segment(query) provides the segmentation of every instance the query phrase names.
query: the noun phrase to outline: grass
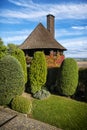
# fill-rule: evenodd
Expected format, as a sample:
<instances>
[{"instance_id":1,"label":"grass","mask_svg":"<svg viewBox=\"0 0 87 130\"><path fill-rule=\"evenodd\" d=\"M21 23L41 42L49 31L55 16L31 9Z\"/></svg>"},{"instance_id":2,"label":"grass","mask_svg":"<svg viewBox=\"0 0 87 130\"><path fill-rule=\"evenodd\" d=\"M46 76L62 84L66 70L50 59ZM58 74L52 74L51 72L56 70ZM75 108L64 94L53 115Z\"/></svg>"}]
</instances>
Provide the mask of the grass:
<instances>
[{"instance_id":1,"label":"grass","mask_svg":"<svg viewBox=\"0 0 87 130\"><path fill-rule=\"evenodd\" d=\"M33 118L47 123L55 126L59 128L62 128L64 130L87 130L87 104L85 103L79 102L68 98L52 95L50 97L44 100L40 100L34 99L33 102L33 107L32 114Z\"/></svg>"}]
</instances>

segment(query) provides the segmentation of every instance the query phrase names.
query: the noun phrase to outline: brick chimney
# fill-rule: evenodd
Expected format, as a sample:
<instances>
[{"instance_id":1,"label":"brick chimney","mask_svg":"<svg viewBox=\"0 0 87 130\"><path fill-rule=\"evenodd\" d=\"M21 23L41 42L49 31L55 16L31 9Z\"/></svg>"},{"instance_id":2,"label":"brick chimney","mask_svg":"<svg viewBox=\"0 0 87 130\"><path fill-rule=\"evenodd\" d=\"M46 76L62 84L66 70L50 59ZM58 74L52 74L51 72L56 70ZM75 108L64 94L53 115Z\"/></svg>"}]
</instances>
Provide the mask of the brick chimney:
<instances>
[{"instance_id":1,"label":"brick chimney","mask_svg":"<svg viewBox=\"0 0 87 130\"><path fill-rule=\"evenodd\" d=\"M54 19L56 17L50 14L48 15L47 16L47 29L52 35L54 39L55 34L54 27Z\"/></svg>"}]
</instances>

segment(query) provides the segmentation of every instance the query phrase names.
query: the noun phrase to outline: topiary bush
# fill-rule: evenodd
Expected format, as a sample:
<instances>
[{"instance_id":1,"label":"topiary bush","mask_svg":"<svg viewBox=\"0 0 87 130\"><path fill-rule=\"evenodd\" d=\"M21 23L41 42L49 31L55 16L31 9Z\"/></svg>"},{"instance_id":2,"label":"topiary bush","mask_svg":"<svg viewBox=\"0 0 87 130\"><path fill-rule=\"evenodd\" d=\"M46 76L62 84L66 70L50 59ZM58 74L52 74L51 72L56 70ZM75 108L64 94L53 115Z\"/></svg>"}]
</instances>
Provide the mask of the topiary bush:
<instances>
[{"instance_id":1,"label":"topiary bush","mask_svg":"<svg viewBox=\"0 0 87 130\"><path fill-rule=\"evenodd\" d=\"M72 58L66 58L63 63L61 67L61 74L60 79L59 92L63 95L70 96L74 94L76 90L78 83L78 66L76 61Z\"/></svg>"},{"instance_id":2,"label":"topiary bush","mask_svg":"<svg viewBox=\"0 0 87 130\"><path fill-rule=\"evenodd\" d=\"M46 61L45 56L43 52L38 52L40 51L36 52L35 53L30 66L30 72L29 76L30 78L31 92L34 94L39 91L41 90L41 89L44 85L46 83L47 69Z\"/></svg>"},{"instance_id":3,"label":"topiary bush","mask_svg":"<svg viewBox=\"0 0 87 130\"><path fill-rule=\"evenodd\" d=\"M44 99L50 96L50 92L45 89L43 89L37 92L33 95L34 98L38 99L42 100L40 99Z\"/></svg>"},{"instance_id":4,"label":"topiary bush","mask_svg":"<svg viewBox=\"0 0 87 130\"><path fill-rule=\"evenodd\" d=\"M32 105L31 101L27 98L21 96L17 96L12 100L11 105L11 107L12 109L25 114L29 114L31 111Z\"/></svg>"},{"instance_id":5,"label":"topiary bush","mask_svg":"<svg viewBox=\"0 0 87 130\"><path fill-rule=\"evenodd\" d=\"M2 105L9 104L12 99L15 95L21 95L24 90L24 75L22 67L19 62L18 60L11 56L6 56L0 59L0 105Z\"/></svg>"},{"instance_id":6,"label":"topiary bush","mask_svg":"<svg viewBox=\"0 0 87 130\"><path fill-rule=\"evenodd\" d=\"M24 53L21 49L17 48L18 47L13 44L8 44L8 51L11 56L14 56L17 60L18 58L18 60L22 66L24 73L24 78L26 84L27 81L27 69L26 58Z\"/></svg>"}]
</instances>

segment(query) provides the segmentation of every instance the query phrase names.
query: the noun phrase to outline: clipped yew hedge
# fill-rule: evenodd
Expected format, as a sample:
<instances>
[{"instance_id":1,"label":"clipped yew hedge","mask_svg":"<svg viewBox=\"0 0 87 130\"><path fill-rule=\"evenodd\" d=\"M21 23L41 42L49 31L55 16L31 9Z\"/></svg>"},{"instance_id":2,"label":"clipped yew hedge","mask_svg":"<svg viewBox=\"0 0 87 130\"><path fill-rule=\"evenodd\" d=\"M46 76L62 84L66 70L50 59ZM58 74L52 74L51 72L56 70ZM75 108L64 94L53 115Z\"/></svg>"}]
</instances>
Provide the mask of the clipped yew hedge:
<instances>
[{"instance_id":1,"label":"clipped yew hedge","mask_svg":"<svg viewBox=\"0 0 87 130\"><path fill-rule=\"evenodd\" d=\"M66 58L63 62L62 67L61 65L61 70L60 83L59 90L62 95L70 96L74 94L76 90L78 83L78 66L76 61L72 58Z\"/></svg>"},{"instance_id":2,"label":"clipped yew hedge","mask_svg":"<svg viewBox=\"0 0 87 130\"><path fill-rule=\"evenodd\" d=\"M43 87L46 82L47 70L46 60L45 56L43 52L38 52L40 51L36 52L35 51L34 56L31 63L30 68L30 72L29 76L30 78L31 92L34 94L39 91L40 91L42 87Z\"/></svg>"},{"instance_id":3,"label":"clipped yew hedge","mask_svg":"<svg viewBox=\"0 0 87 130\"><path fill-rule=\"evenodd\" d=\"M6 56L0 59L0 105L2 105L9 104L12 99L12 97L13 99L15 95L21 95L24 90L24 75L23 70L21 65L17 59L11 56Z\"/></svg>"}]
</instances>

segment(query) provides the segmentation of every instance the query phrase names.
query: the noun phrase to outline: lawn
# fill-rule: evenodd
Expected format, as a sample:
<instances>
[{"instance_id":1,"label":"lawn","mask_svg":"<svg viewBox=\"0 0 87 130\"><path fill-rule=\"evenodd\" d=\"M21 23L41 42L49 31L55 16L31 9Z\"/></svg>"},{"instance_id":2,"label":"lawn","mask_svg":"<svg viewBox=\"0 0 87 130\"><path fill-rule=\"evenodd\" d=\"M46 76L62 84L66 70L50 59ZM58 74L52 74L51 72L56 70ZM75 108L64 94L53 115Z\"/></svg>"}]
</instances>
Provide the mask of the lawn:
<instances>
[{"instance_id":1,"label":"lawn","mask_svg":"<svg viewBox=\"0 0 87 130\"><path fill-rule=\"evenodd\" d=\"M64 130L87 130L87 104L85 103L80 102L64 97L57 96L53 95L50 96L50 97L44 100L40 100L34 99L33 101L33 105L32 116L33 118L47 123L55 126L59 128L62 128Z\"/></svg>"}]
</instances>

